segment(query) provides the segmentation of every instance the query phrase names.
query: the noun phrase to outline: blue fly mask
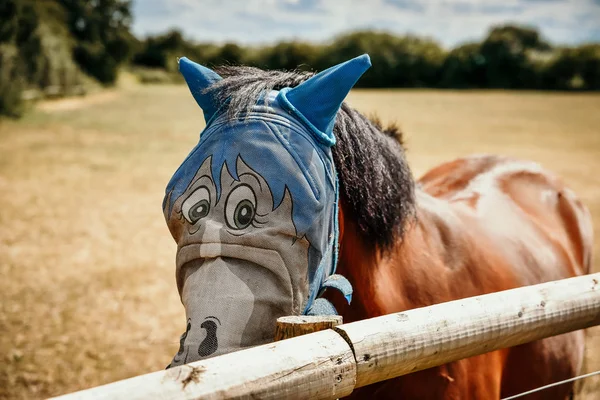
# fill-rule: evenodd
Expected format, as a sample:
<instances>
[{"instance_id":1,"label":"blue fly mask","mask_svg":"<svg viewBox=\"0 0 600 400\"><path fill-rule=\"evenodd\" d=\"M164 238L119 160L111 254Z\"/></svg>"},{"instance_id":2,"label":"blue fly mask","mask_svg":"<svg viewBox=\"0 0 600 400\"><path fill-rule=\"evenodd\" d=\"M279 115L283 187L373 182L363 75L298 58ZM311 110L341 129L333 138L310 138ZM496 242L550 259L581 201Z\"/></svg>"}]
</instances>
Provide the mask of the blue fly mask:
<instances>
[{"instance_id":1,"label":"blue fly mask","mask_svg":"<svg viewBox=\"0 0 600 400\"><path fill-rule=\"evenodd\" d=\"M203 111L207 123L198 143L176 172L167 186L163 209L170 230L178 246L176 261L176 276L178 288L187 316L187 328L181 339L180 348L172 363L177 365L273 341L275 320L280 316L306 314L336 314L334 307L319 296L327 286L338 289L350 300L352 290L348 282L334 273L337 260L338 228L338 183L330 148L335 144L333 129L336 115L347 93L370 65L369 56L363 55L319 73L296 87L266 93L249 112L238 118L231 118L226 111L226 104L218 104L207 88L222 78L215 72L184 58L179 61L179 67L195 99Z\"/></svg>"}]
</instances>

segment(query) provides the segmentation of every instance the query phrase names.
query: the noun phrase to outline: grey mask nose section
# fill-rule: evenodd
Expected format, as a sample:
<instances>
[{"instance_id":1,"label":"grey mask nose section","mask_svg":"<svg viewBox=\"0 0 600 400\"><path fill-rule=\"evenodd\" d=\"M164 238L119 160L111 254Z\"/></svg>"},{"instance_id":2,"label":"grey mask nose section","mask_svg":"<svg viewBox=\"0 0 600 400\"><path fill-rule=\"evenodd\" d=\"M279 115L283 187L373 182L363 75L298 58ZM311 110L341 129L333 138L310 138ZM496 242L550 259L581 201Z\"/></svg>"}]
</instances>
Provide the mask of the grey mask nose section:
<instances>
[{"instance_id":1,"label":"grey mask nose section","mask_svg":"<svg viewBox=\"0 0 600 400\"><path fill-rule=\"evenodd\" d=\"M274 333L274 321L280 316L292 313L291 287L285 289L276 275L264 267L242 260L218 257L206 260L202 263L191 263L182 291L182 299L187 315L187 328L180 341L180 347L171 365L180 365L204 358L211 357L271 341Z\"/></svg>"}]
</instances>

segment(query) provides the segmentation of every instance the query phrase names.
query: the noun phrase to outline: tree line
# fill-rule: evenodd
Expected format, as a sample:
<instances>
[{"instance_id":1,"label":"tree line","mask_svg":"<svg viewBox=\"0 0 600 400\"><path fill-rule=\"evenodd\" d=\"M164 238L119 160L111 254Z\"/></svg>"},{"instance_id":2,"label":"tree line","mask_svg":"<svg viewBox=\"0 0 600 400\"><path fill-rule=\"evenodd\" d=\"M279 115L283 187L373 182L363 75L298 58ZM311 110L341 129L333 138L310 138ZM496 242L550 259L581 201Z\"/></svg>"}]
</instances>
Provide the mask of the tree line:
<instances>
[{"instance_id":1,"label":"tree line","mask_svg":"<svg viewBox=\"0 0 600 400\"><path fill-rule=\"evenodd\" d=\"M488 88L551 90L600 90L600 42L571 47L556 46L545 40L538 30L532 27L509 25L492 27L483 41L463 44L447 51L432 39L409 35L402 36L376 31L359 31L344 34L322 43L286 41L269 46L241 46L232 42L221 45L193 42L176 30L140 39L131 34L132 19L131 0L3 0L0 4L0 84L0 113L17 116L23 112L23 93L30 89L46 90L57 87L62 94L74 93L83 85L95 82L109 86L116 81L119 69L128 65L141 69L154 68L176 75L178 56L185 56L207 66L223 64L243 64L268 69L296 69L317 71L364 53L371 55L373 66L358 83L363 87L421 87L467 89Z\"/></svg>"},{"instance_id":2,"label":"tree line","mask_svg":"<svg viewBox=\"0 0 600 400\"><path fill-rule=\"evenodd\" d=\"M186 40L180 31L173 31L160 35L148 37L140 42L132 59L133 64L176 71L176 57L183 55L205 65L212 66L223 64L241 64L271 69L284 69L321 70L367 52L371 57L373 66L361 79L357 85L364 87L420 87L465 89L490 88L550 90L600 90L600 44L588 44L575 47L556 47L545 40L535 28L510 25L492 27L484 40L460 45L450 50L446 50L434 40L410 35L401 36L375 31L360 31L344 34L327 43L317 44L294 41L278 43L272 46L258 47L243 47L231 42L218 46L212 44L199 44Z\"/></svg>"}]
</instances>

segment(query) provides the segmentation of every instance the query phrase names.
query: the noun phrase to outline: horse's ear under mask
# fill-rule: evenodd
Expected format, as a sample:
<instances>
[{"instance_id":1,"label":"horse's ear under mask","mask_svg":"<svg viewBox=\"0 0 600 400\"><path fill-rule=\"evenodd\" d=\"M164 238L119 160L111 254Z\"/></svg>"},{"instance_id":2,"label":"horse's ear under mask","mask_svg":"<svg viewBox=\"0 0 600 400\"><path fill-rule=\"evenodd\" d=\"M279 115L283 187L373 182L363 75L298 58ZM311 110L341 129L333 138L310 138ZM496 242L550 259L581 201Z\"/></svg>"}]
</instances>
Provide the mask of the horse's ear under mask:
<instances>
[{"instance_id":1,"label":"horse's ear under mask","mask_svg":"<svg viewBox=\"0 0 600 400\"><path fill-rule=\"evenodd\" d=\"M211 93L205 91L213 84L222 79L217 73L184 57L178 60L179 68L193 96L197 103L203 111L205 120L207 123L216 113L219 107L214 97Z\"/></svg>"}]
</instances>

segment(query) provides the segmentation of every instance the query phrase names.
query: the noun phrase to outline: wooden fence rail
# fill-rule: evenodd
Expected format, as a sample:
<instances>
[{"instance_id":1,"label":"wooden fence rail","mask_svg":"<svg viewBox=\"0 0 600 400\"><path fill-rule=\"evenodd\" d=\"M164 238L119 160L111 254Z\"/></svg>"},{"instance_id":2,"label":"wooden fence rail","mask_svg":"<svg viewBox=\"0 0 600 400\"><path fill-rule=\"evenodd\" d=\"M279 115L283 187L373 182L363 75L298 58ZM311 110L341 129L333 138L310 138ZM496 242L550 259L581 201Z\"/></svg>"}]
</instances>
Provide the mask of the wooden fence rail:
<instances>
[{"instance_id":1,"label":"wooden fence rail","mask_svg":"<svg viewBox=\"0 0 600 400\"><path fill-rule=\"evenodd\" d=\"M144 375L59 397L64 400L81 399L221 399L227 398L304 399L336 399L350 394L355 388L497 349L514 346L539 339L600 324L600 273L583 276L464 299L338 326L334 328L197 362L167 370Z\"/></svg>"}]
</instances>

